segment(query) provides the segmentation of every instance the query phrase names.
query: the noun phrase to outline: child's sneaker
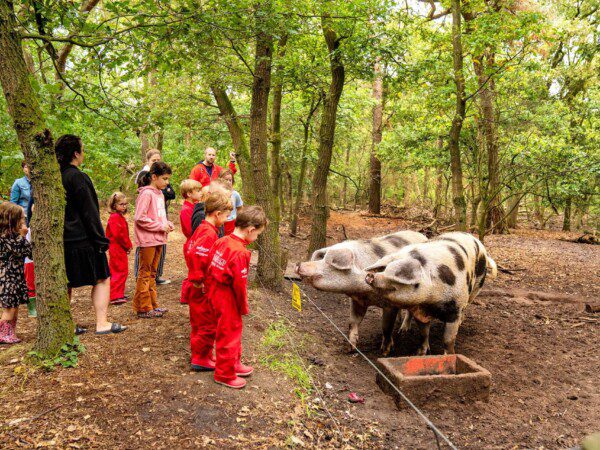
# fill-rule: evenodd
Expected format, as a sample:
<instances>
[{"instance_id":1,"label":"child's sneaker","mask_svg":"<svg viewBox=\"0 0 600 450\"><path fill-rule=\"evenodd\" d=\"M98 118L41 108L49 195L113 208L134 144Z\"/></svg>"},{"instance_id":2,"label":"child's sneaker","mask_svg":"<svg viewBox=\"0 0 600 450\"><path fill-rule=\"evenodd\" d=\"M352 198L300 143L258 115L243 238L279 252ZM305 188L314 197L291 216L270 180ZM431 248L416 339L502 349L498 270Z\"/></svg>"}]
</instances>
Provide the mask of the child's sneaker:
<instances>
[{"instance_id":1,"label":"child's sneaker","mask_svg":"<svg viewBox=\"0 0 600 450\"><path fill-rule=\"evenodd\" d=\"M155 318L159 318L163 316L163 313L156 310L150 310L152 311L142 312L138 312L137 315L138 318L147 319Z\"/></svg>"},{"instance_id":2,"label":"child's sneaker","mask_svg":"<svg viewBox=\"0 0 600 450\"><path fill-rule=\"evenodd\" d=\"M191 366L192 370L197 371L211 371L215 370L215 361L207 358L205 359L201 359L191 363Z\"/></svg>"},{"instance_id":3,"label":"child's sneaker","mask_svg":"<svg viewBox=\"0 0 600 450\"><path fill-rule=\"evenodd\" d=\"M154 311L155 311L162 314L166 313L168 310L167 308L163 308L159 307L160 308L155 308Z\"/></svg>"},{"instance_id":4,"label":"child's sneaker","mask_svg":"<svg viewBox=\"0 0 600 450\"><path fill-rule=\"evenodd\" d=\"M236 364L235 369L236 375L239 377L246 377L250 376L253 372L253 367L246 365L245 365L240 362Z\"/></svg>"},{"instance_id":5,"label":"child's sneaker","mask_svg":"<svg viewBox=\"0 0 600 450\"><path fill-rule=\"evenodd\" d=\"M224 386L235 389L240 389L244 388L247 383L243 378L237 377L236 378L232 380L222 381L215 379L214 381L218 384L224 385Z\"/></svg>"},{"instance_id":6,"label":"child's sneaker","mask_svg":"<svg viewBox=\"0 0 600 450\"><path fill-rule=\"evenodd\" d=\"M120 305L126 303L127 303L127 299L124 297L116 299L110 301L110 304L116 305Z\"/></svg>"}]
</instances>

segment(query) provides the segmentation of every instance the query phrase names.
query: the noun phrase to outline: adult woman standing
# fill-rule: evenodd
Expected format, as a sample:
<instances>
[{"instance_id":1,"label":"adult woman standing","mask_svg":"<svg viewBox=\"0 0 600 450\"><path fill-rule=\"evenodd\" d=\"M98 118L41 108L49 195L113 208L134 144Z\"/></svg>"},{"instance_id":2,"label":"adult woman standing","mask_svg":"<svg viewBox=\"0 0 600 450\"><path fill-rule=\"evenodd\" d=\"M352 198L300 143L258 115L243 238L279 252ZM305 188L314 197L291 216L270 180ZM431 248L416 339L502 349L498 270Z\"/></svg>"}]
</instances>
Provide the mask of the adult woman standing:
<instances>
[{"instance_id":1,"label":"adult woman standing","mask_svg":"<svg viewBox=\"0 0 600 450\"><path fill-rule=\"evenodd\" d=\"M74 287L93 286L91 294L96 317L96 334L118 333L128 328L116 323L107 322L107 314L110 292L110 273L106 253L109 243L100 220L98 198L91 179L79 169L84 159L84 147L81 139L77 136L68 134L60 137L55 144L55 152L60 167L63 185L66 195L66 201L64 231L65 261L70 296Z\"/></svg>"}]
</instances>

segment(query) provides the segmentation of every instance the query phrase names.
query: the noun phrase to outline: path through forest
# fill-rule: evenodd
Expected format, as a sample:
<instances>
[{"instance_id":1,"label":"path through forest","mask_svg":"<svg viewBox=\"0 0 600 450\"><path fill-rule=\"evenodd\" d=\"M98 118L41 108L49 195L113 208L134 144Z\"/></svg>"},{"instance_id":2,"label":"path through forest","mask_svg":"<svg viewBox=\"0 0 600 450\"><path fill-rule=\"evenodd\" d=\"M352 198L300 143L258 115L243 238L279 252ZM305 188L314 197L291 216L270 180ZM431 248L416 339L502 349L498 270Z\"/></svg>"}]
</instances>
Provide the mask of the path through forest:
<instances>
[{"instance_id":1,"label":"path through forest","mask_svg":"<svg viewBox=\"0 0 600 450\"><path fill-rule=\"evenodd\" d=\"M81 338L87 349L77 368L48 373L26 369L18 353L34 340L34 321L24 318L19 325L25 344L0 350L0 395L4 404L0 414L0 448L54 447L59 448L190 448L207 445L216 448L270 448L291 445L325 448L435 448L434 436L410 410L397 411L392 400L377 388L374 372L359 356L345 354L342 339L322 315L306 301L302 314L291 308L288 281L282 294L275 294L256 288L251 291L251 313L245 324L244 349L247 360L257 368L246 389L238 393L213 384L211 375L188 371L188 311L178 304L180 284L186 266L181 256L182 234L174 233L170 239L165 275L174 283L159 288L160 302L170 310L162 320L135 320L129 305L111 308L111 316L131 327L125 334L100 338L88 333ZM600 247L561 241L565 234L524 230L511 235L489 237L486 246L499 265L516 270L486 286L495 295L481 295L469 308L457 342L457 349L491 371L493 379L490 403L429 405L423 410L459 448L569 448L594 430L600 420L598 316L582 312L582 304L558 303L497 295L499 291L517 289L565 294L594 302L600 297ZM342 224L351 239L419 225L389 218L368 218L355 213L333 213L328 232L332 242L342 239ZM346 329L349 301L342 296L321 293L301 286L342 329ZM371 309L361 327L360 347L372 358L378 357L380 310ZM91 307L86 289L78 293L73 308L76 321L91 325ZM292 263L303 257L308 241L301 238L284 238ZM397 354L410 354L417 346L415 329L406 336L397 336ZM441 353L441 325L432 328L432 352ZM303 366L307 367L315 388L308 394L303 388ZM351 390L367 398L364 404L349 404L346 397ZM302 221L301 233L308 228Z\"/></svg>"}]
</instances>

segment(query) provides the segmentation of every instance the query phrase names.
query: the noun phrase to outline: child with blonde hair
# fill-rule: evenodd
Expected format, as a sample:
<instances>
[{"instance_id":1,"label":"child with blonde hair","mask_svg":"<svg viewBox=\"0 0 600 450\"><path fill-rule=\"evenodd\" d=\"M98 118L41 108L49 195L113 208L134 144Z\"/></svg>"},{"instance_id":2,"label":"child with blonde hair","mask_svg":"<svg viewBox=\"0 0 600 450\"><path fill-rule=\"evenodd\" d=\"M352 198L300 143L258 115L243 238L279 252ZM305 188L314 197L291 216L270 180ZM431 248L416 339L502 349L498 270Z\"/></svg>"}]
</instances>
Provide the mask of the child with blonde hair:
<instances>
[{"instance_id":1,"label":"child with blonde hair","mask_svg":"<svg viewBox=\"0 0 600 450\"><path fill-rule=\"evenodd\" d=\"M195 204L202 203L208 192L204 192L201 183L195 180L187 179L182 181L180 187L180 191L184 201L183 205L180 212L180 223L182 232L186 238L183 248L183 254L186 254L188 244L192 235L192 217ZM181 289L180 304L189 304L189 292L191 285L187 277L183 280Z\"/></svg>"},{"instance_id":2,"label":"child with blonde hair","mask_svg":"<svg viewBox=\"0 0 600 450\"><path fill-rule=\"evenodd\" d=\"M0 324L0 344L13 344L21 341L16 335L16 325L19 305L28 302L28 291L24 273L24 265L25 257L32 258L32 246L25 238L28 230L25 224L25 215L23 209L16 204L5 202L0 205L0 305L2 309Z\"/></svg>"},{"instance_id":3,"label":"child with blonde hair","mask_svg":"<svg viewBox=\"0 0 600 450\"><path fill-rule=\"evenodd\" d=\"M126 281L129 273L128 256L133 247L130 238L128 224L124 216L127 212L128 208L128 204L127 197L122 192L114 192L109 199L109 208L111 212L108 221L106 229L106 235L109 240L109 266L111 275L110 282L110 303L116 305L122 304L127 302L127 298L124 293Z\"/></svg>"},{"instance_id":4,"label":"child with blonde hair","mask_svg":"<svg viewBox=\"0 0 600 450\"><path fill-rule=\"evenodd\" d=\"M227 185L231 190L231 199L233 207L232 211L230 215L224 225L224 236L231 234L235 228L235 222L237 214L237 210L243 206L243 202L239 193L233 188L234 180L234 174L229 170L223 170L219 175L219 179L225 181Z\"/></svg>"}]
</instances>

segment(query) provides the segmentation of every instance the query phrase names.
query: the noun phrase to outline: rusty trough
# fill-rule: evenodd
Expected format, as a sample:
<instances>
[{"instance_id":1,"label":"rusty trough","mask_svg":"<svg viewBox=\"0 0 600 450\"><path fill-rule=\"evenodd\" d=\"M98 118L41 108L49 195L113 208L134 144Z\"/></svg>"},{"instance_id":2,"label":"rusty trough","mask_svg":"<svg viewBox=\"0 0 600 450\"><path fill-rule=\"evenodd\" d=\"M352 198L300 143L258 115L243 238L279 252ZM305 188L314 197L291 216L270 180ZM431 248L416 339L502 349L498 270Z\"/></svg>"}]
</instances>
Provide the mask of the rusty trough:
<instances>
[{"instance_id":1,"label":"rusty trough","mask_svg":"<svg viewBox=\"0 0 600 450\"><path fill-rule=\"evenodd\" d=\"M488 401L491 379L491 373L464 355L439 355L389 358L379 358L377 362L380 368L390 381L406 395L415 405L422 406L432 402L441 401L452 401L471 402L479 400ZM377 374L377 382L383 392L393 396L398 408L405 408L407 404L380 374Z\"/></svg>"}]
</instances>

